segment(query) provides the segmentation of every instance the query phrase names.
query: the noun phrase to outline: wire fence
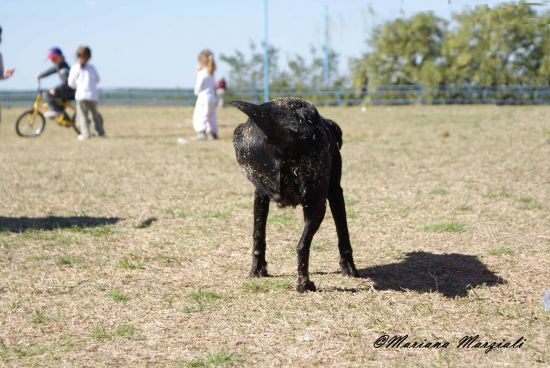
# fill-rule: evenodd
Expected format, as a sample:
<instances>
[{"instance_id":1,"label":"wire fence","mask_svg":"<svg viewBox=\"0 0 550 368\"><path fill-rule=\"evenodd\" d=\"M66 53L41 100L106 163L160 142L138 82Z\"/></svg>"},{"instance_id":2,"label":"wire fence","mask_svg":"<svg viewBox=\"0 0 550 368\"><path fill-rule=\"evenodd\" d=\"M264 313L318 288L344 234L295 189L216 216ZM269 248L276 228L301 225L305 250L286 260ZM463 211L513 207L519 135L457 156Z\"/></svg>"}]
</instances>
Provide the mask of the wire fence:
<instances>
[{"instance_id":1,"label":"wire fence","mask_svg":"<svg viewBox=\"0 0 550 368\"><path fill-rule=\"evenodd\" d=\"M359 88L352 87L314 88L271 88L270 93L272 98L291 96L303 98L315 104L340 106L353 105L393 105L416 104L476 104L521 105L550 104L550 81L548 86L503 85L494 86L460 85L370 85ZM191 89L101 89L100 94L101 104L116 105L194 105L196 98ZM36 97L36 91L0 91L0 100L4 107L13 107L30 106ZM257 88L243 88L241 89L229 89L226 94L226 101L241 100L257 103L263 102L263 89Z\"/></svg>"}]
</instances>

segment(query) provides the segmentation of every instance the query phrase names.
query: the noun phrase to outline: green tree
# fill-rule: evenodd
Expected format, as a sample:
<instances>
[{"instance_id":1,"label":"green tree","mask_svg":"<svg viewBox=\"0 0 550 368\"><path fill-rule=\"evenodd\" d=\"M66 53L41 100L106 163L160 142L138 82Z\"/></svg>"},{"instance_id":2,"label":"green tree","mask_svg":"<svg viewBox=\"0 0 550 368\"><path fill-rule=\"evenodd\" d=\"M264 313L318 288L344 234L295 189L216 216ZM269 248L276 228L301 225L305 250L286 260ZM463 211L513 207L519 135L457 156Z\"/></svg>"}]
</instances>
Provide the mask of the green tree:
<instances>
[{"instance_id":1,"label":"green tree","mask_svg":"<svg viewBox=\"0 0 550 368\"><path fill-rule=\"evenodd\" d=\"M375 29L369 43L372 50L359 59L355 59L350 62L350 68L352 82L356 87L367 80L376 85L385 84L439 83L443 79L440 66L443 62L441 48L446 32L446 21L430 12L421 12L408 19L399 19L385 23Z\"/></svg>"},{"instance_id":2,"label":"green tree","mask_svg":"<svg viewBox=\"0 0 550 368\"><path fill-rule=\"evenodd\" d=\"M536 69L535 77L533 84L541 86L550 86L550 11L548 11L542 15L537 23L537 29L540 35L541 53L542 57L538 61L538 65L535 65Z\"/></svg>"},{"instance_id":3,"label":"green tree","mask_svg":"<svg viewBox=\"0 0 550 368\"><path fill-rule=\"evenodd\" d=\"M233 88L247 88L245 87L260 88L263 84L263 79L264 69L263 63L264 53L263 48L259 49L253 41L249 43L250 52L248 56L239 50L235 50L233 55L220 54L220 59L229 65L230 69L229 76L229 85ZM280 80L281 76L278 67L279 50L273 46L269 46L269 65L270 83Z\"/></svg>"},{"instance_id":4,"label":"green tree","mask_svg":"<svg viewBox=\"0 0 550 368\"><path fill-rule=\"evenodd\" d=\"M503 4L493 9L486 6L480 6L452 16L457 25L456 30L450 33L444 46L445 68L445 78L448 82L462 84L467 83L483 85L518 84L534 83L544 56L544 51L548 44L544 44L544 28L539 24L538 15L533 9L521 4Z\"/></svg>"},{"instance_id":5,"label":"green tree","mask_svg":"<svg viewBox=\"0 0 550 368\"><path fill-rule=\"evenodd\" d=\"M479 6L453 15L451 24L429 13L419 13L409 18L390 21L375 29L369 41L370 50L360 58L350 60L351 79L358 92L366 92L358 88L368 83L372 85L391 84L420 84L432 86L431 90L425 88L421 95L425 98L447 96L439 86L448 85L487 85L491 86L520 84L529 85L550 85L550 12L538 13L528 3L503 3L492 9L487 6ZM510 91L500 90L495 96L491 89L479 92L479 97L503 99L510 97ZM383 97L413 98L419 91L386 93ZM472 97L453 92L449 97ZM377 88L368 88L374 92Z\"/></svg>"},{"instance_id":6,"label":"green tree","mask_svg":"<svg viewBox=\"0 0 550 368\"><path fill-rule=\"evenodd\" d=\"M324 55L321 55L315 47L310 48L310 59L298 54L287 57L287 64L284 70L279 68L279 58L280 52L278 48L271 46L269 48L269 68L270 86L275 87L295 87L299 89L305 88L318 87L322 86L324 79ZM229 82L232 87L239 88L260 88L263 84L263 60L264 54L263 49L258 49L255 43L251 41L248 56L239 50L235 50L232 55L221 54L220 59L229 65L230 69L229 76ZM344 78L338 75L338 68L339 56L332 48L329 52L329 73L332 85L343 84Z\"/></svg>"},{"instance_id":7,"label":"green tree","mask_svg":"<svg viewBox=\"0 0 550 368\"><path fill-rule=\"evenodd\" d=\"M314 87L318 88L324 85L324 54L320 53L314 46L310 46L310 57L309 62L302 56L297 54L292 56L287 57L288 72L285 73L287 84L298 89L306 87ZM337 85L343 83L343 78L338 75L338 71L339 55L334 50L329 49L328 61L329 75L331 85Z\"/></svg>"},{"instance_id":8,"label":"green tree","mask_svg":"<svg viewBox=\"0 0 550 368\"><path fill-rule=\"evenodd\" d=\"M385 23L375 29L369 43L372 50L361 57L350 61L350 68L352 84L356 87L356 94L362 97L366 94L365 84L370 82L369 91L369 99L378 96L400 100L406 98L415 98L419 95L423 98L432 98L437 94L438 90L425 89L421 91L411 90L391 92L379 89L379 85L391 84L408 85L414 84L437 85L444 83L444 60L442 54L442 45L446 37L447 28L447 22L430 12L421 12L407 19L399 19Z\"/></svg>"}]
</instances>

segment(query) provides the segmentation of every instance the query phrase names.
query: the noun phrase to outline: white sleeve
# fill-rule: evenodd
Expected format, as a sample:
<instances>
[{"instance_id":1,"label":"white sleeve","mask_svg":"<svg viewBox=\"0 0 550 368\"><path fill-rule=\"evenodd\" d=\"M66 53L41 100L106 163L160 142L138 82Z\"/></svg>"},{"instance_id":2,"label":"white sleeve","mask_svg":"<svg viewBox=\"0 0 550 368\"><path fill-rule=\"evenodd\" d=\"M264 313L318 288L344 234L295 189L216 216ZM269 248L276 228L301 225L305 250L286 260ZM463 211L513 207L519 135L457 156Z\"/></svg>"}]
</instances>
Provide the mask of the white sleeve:
<instances>
[{"instance_id":1,"label":"white sleeve","mask_svg":"<svg viewBox=\"0 0 550 368\"><path fill-rule=\"evenodd\" d=\"M96 83L99 83L100 82L100 78L96 68L94 66L94 71L96 79Z\"/></svg>"},{"instance_id":2,"label":"white sleeve","mask_svg":"<svg viewBox=\"0 0 550 368\"><path fill-rule=\"evenodd\" d=\"M206 76L206 73L204 73L201 71L200 70L197 74L197 77L194 89L194 93L197 97L200 92L201 92L204 80Z\"/></svg>"},{"instance_id":3,"label":"white sleeve","mask_svg":"<svg viewBox=\"0 0 550 368\"><path fill-rule=\"evenodd\" d=\"M68 84L72 89L76 89L76 81L78 73L77 68L78 68L77 64L76 64L71 67L68 78Z\"/></svg>"}]
</instances>

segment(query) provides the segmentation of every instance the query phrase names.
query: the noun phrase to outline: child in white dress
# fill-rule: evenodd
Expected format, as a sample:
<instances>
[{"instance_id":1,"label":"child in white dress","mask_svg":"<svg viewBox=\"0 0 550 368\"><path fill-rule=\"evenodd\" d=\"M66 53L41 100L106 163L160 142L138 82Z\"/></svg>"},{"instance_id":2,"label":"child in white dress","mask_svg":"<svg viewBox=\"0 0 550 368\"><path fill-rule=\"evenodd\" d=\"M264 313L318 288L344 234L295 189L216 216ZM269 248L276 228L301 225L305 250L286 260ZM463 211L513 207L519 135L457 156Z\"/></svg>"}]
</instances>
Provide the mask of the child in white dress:
<instances>
[{"instance_id":1,"label":"child in white dress","mask_svg":"<svg viewBox=\"0 0 550 368\"><path fill-rule=\"evenodd\" d=\"M193 126L197 134L194 140L218 139L216 108L217 103L216 90L216 83L214 75L216 68L213 53L209 50L202 50L198 56L197 77L194 90L197 99L193 115Z\"/></svg>"}]
</instances>

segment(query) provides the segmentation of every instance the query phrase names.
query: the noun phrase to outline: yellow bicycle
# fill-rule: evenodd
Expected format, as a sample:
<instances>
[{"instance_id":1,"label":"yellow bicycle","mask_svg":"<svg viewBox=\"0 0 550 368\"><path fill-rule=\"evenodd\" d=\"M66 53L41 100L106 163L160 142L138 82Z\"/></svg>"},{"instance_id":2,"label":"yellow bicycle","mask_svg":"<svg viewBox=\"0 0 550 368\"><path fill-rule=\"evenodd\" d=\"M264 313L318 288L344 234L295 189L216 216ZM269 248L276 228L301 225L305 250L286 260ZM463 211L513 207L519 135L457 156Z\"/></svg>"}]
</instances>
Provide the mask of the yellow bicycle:
<instances>
[{"instance_id":1,"label":"yellow bicycle","mask_svg":"<svg viewBox=\"0 0 550 368\"><path fill-rule=\"evenodd\" d=\"M41 135L45 128L46 120L43 113L50 110L48 104L43 102L44 90L41 89L39 81L37 96L32 109L26 111L19 116L16 122L15 126L17 134L22 137L37 137ZM60 101L61 106L64 108L63 113L56 118L56 122L61 126L67 127L71 127L79 134L81 133L75 123L75 117L76 113L75 108L70 101Z\"/></svg>"}]
</instances>

